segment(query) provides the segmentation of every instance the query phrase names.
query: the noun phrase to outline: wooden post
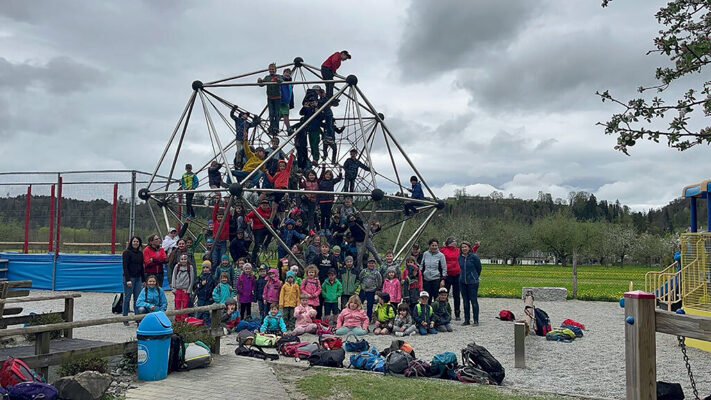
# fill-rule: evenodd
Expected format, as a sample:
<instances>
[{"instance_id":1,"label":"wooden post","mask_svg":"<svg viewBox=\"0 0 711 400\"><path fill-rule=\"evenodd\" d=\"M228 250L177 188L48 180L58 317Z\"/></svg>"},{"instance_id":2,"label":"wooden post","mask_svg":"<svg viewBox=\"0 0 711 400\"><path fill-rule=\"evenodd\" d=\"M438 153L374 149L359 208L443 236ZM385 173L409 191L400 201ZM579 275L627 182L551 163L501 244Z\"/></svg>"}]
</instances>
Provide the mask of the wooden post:
<instances>
[{"instance_id":1,"label":"wooden post","mask_svg":"<svg viewBox=\"0 0 711 400\"><path fill-rule=\"evenodd\" d=\"M515 356L515 368L525 368L525 322L515 322L514 327L514 334Z\"/></svg>"},{"instance_id":2,"label":"wooden post","mask_svg":"<svg viewBox=\"0 0 711 400\"><path fill-rule=\"evenodd\" d=\"M65 306L63 314L63 320L66 322L73 322L74 298L65 298ZM73 328L69 328L64 330L64 338L73 338Z\"/></svg>"},{"instance_id":3,"label":"wooden post","mask_svg":"<svg viewBox=\"0 0 711 400\"><path fill-rule=\"evenodd\" d=\"M50 349L50 334L49 330L44 332L39 332L35 334L35 355L48 354ZM37 372L46 379L48 378L48 366L37 368Z\"/></svg>"},{"instance_id":4,"label":"wooden post","mask_svg":"<svg viewBox=\"0 0 711 400\"><path fill-rule=\"evenodd\" d=\"M578 258L577 249L573 249L572 264L572 298L577 300L578 284L577 270L578 264Z\"/></svg>"},{"instance_id":5,"label":"wooden post","mask_svg":"<svg viewBox=\"0 0 711 400\"><path fill-rule=\"evenodd\" d=\"M638 290L624 293L625 315L625 350L626 372L626 400L656 400L656 345L655 338L656 334L655 315L655 298L654 294Z\"/></svg>"},{"instance_id":6,"label":"wooden post","mask_svg":"<svg viewBox=\"0 0 711 400\"><path fill-rule=\"evenodd\" d=\"M220 333L221 327L219 323L222 313L222 309L213 309L210 313L211 333L215 340L214 344L211 349L212 354L220 354L221 331Z\"/></svg>"}]
</instances>

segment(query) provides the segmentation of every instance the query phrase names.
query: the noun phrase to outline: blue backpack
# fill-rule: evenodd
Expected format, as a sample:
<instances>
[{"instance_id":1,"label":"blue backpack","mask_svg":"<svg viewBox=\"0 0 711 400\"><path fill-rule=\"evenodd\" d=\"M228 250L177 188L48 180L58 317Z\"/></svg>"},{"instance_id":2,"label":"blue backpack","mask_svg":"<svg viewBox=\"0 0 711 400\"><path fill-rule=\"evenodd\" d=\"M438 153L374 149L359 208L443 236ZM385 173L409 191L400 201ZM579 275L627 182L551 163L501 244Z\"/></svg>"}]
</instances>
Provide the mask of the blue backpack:
<instances>
[{"instance_id":1,"label":"blue backpack","mask_svg":"<svg viewBox=\"0 0 711 400\"><path fill-rule=\"evenodd\" d=\"M360 352L367 351L369 347L369 343L364 339L360 339L354 335L349 335L345 337L345 341L344 346L346 351L351 352ZM353 341L349 340L352 338L356 340Z\"/></svg>"},{"instance_id":2,"label":"blue backpack","mask_svg":"<svg viewBox=\"0 0 711 400\"><path fill-rule=\"evenodd\" d=\"M366 364L366 368L371 371L385 373L385 367L386 361L385 357L383 357L379 355L378 355L373 358L367 360L369 361Z\"/></svg>"},{"instance_id":3,"label":"blue backpack","mask_svg":"<svg viewBox=\"0 0 711 400\"><path fill-rule=\"evenodd\" d=\"M444 379L448 379L457 380L456 371L458 367L458 363L456 354L452 352L444 352L436 354L430 364L434 373L433 377L438 377Z\"/></svg>"},{"instance_id":4,"label":"blue backpack","mask_svg":"<svg viewBox=\"0 0 711 400\"><path fill-rule=\"evenodd\" d=\"M250 322L243 320L241 320L237 325L235 329L236 333L246 329L247 330L251 332L256 331L254 330L259 330L261 326L261 324L255 321Z\"/></svg>"},{"instance_id":5,"label":"blue backpack","mask_svg":"<svg viewBox=\"0 0 711 400\"><path fill-rule=\"evenodd\" d=\"M566 324L560 326L561 329L568 329L572 331L575 334L577 338L579 338L583 336L583 332L581 328L577 326L571 325L564 325Z\"/></svg>"},{"instance_id":6,"label":"blue backpack","mask_svg":"<svg viewBox=\"0 0 711 400\"><path fill-rule=\"evenodd\" d=\"M17 400L32 400L36 399L51 400L56 400L58 397L58 391L54 386L40 382L22 382L15 385L8 387L7 390L10 399Z\"/></svg>"},{"instance_id":7,"label":"blue backpack","mask_svg":"<svg viewBox=\"0 0 711 400\"><path fill-rule=\"evenodd\" d=\"M368 361L374 358L379 356L375 347L370 349L350 356L350 367L361 370L367 370ZM370 362L372 365L372 360Z\"/></svg>"}]
</instances>

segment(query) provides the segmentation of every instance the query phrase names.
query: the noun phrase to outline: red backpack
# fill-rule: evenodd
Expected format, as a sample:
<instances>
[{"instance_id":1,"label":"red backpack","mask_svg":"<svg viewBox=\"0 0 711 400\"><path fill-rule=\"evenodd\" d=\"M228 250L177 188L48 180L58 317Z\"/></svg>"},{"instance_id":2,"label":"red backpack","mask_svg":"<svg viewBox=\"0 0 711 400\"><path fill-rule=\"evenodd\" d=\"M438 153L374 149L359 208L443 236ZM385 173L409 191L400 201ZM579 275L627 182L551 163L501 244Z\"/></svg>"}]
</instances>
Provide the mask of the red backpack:
<instances>
[{"instance_id":1,"label":"red backpack","mask_svg":"<svg viewBox=\"0 0 711 400\"><path fill-rule=\"evenodd\" d=\"M343 342L341 337L336 336L332 336L324 336L319 338L319 340L321 347L328 350L332 350L339 349L343 347Z\"/></svg>"},{"instance_id":2,"label":"red backpack","mask_svg":"<svg viewBox=\"0 0 711 400\"><path fill-rule=\"evenodd\" d=\"M281 354L288 357L292 357L300 359L308 359L315 350L318 350L319 346L315 343L303 342L284 343L278 350Z\"/></svg>"},{"instance_id":3,"label":"red backpack","mask_svg":"<svg viewBox=\"0 0 711 400\"><path fill-rule=\"evenodd\" d=\"M7 387L23 382L44 382L44 379L40 376L23 361L9 356L0 369L0 386Z\"/></svg>"},{"instance_id":4,"label":"red backpack","mask_svg":"<svg viewBox=\"0 0 711 400\"><path fill-rule=\"evenodd\" d=\"M497 318L503 321L514 321L515 317L512 311L508 310L501 310L498 317Z\"/></svg>"}]
</instances>

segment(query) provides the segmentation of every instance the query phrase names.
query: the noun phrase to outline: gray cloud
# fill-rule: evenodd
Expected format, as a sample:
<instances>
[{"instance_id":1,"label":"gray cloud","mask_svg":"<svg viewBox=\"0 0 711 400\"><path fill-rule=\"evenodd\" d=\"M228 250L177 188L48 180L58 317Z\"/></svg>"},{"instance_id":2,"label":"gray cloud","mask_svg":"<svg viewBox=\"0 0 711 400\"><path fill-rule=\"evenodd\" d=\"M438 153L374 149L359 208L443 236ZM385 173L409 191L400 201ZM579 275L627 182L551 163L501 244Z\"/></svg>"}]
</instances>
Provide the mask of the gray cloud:
<instances>
[{"instance_id":1,"label":"gray cloud","mask_svg":"<svg viewBox=\"0 0 711 400\"><path fill-rule=\"evenodd\" d=\"M0 89L20 91L25 91L36 85L54 94L65 94L84 91L103 80L102 73L97 69L78 62L68 57L54 57L45 64L37 65L29 62L21 63L13 63L0 56Z\"/></svg>"}]
</instances>

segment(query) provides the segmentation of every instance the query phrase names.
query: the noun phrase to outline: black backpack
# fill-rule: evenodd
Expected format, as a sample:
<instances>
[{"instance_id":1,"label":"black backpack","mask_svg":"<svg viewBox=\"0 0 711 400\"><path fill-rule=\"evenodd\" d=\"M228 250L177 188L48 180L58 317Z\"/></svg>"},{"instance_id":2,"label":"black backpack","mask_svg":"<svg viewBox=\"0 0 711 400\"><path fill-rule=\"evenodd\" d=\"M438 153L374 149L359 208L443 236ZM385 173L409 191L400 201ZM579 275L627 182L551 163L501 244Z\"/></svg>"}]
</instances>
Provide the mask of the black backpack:
<instances>
[{"instance_id":1,"label":"black backpack","mask_svg":"<svg viewBox=\"0 0 711 400\"><path fill-rule=\"evenodd\" d=\"M171 337L170 344L169 355L168 368L168 372L178 371L183 368L185 361L185 343L183 337L179 334L173 333Z\"/></svg>"},{"instance_id":2,"label":"black backpack","mask_svg":"<svg viewBox=\"0 0 711 400\"><path fill-rule=\"evenodd\" d=\"M274 361L279 359L279 355L266 353L265 351L258 346L251 346L247 347L241 344L235 349L235 354L238 356L257 358L257 359Z\"/></svg>"},{"instance_id":3,"label":"black backpack","mask_svg":"<svg viewBox=\"0 0 711 400\"><path fill-rule=\"evenodd\" d=\"M120 293L115 295L112 304L112 313L117 314L121 314L123 310L123 293Z\"/></svg>"},{"instance_id":4,"label":"black backpack","mask_svg":"<svg viewBox=\"0 0 711 400\"><path fill-rule=\"evenodd\" d=\"M551 327L549 317L547 313L543 310L539 308L534 308L535 313L536 335L541 336L546 336L546 334L552 330Z\"/></svg>"},{"instance_id":5,"label":"black backpack","mask_svg":"<svg viewBox=\"0 0 711 400\"><path fill-rule=\"evenodd\" d=\"M415 360L410 354L405 352L401 350L392 350L387 356L385 362L385 374L392 374L403 375L409 366L411 361Z\"/></svg>"},{"instance_id":6,"label":"black backpack","mask_svg":"<svg viewBox=\"0 0 711 400\"><path fill-rule=\"evenodd\" d=\"M301 342L298 336L285 334L275 342L275 346L277 349L281 349L281 347L285 344L297 342Z\"/></svg>"},{"instance_id":7,"label":"black backpack","mask_svg":"<svg viewBox=\"0 0 711 400\"><path fill-rule=\"evenodd\" d=\"M678 383L669 383L661 381L657 381L656 384L657 400L681 400L685 398L681 385Z\"/></svg>"},{"instance_id":8,"label":"black backpack","mask_svg":"<svg viewBox=\"0 0 711 400\"><path fill-rule=\"evenodd\" d=\"M345 357L345 350L342 348L332 350L324 349L319 349L314 351L308 359L309 364L312 366L321 366L342 368Z\"/></svg>"},{"instance_id":9,"label":"black backpack","mask_svg":"<svg viewBox=\"0 0 711 400\"><path fill-rule=\"evenodd\" d=\"M505 377L505 370L502 366L499 361L495 359L487 349L473 342L465 348L461 350L463 365L473 367L482 370L487 373L496 384L500 385Z\"/></svg>"}]
</instances>

